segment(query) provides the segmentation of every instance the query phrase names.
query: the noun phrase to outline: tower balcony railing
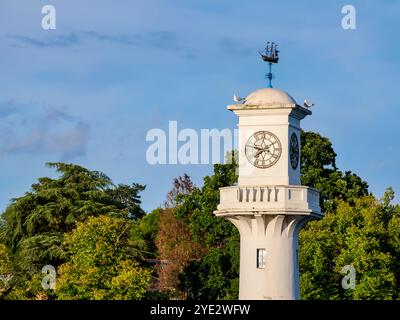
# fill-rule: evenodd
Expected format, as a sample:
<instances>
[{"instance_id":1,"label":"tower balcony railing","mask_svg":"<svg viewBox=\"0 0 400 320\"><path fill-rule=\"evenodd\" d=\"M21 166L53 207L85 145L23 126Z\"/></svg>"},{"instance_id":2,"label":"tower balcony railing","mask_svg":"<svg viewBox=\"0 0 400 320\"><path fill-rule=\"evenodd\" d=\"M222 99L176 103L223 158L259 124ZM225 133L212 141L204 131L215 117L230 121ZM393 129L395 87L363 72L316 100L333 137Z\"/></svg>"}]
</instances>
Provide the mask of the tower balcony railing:
<instances>
[{"instance_id":1,"label":"tower balcony railing","mask_svg":"<svg viewBox=\"0 0 400 320\"><path fill-rule=\"evenodd\" d=\"M314 214L321 215L319 192L312 188L304 186L297 186L267 185L263 186L236 186L220 188L220 203L218 207L218 214L224 215L224 211L237 212L245 211L251 213L255 211L269 213L284 211L293 211L293 214Z\"/></svg>"}]
</instances>

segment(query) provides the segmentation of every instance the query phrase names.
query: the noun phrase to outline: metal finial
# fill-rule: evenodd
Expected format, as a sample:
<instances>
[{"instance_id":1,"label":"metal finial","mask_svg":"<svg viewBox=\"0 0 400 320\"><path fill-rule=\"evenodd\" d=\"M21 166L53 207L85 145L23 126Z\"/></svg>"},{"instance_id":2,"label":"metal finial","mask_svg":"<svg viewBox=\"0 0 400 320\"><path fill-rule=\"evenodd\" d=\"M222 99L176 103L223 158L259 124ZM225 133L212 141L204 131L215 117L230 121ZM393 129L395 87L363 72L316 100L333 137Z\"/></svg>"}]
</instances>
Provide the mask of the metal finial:
<instances>
[{"instance_id":1,"label":"metal finial","mask_svg":"<svg viewBox=\"0 0 400 320\"><path fill-rule=\"evenodd\" d=\"M269 66L269 71L266 75L266 77L269 81L269 87L272 88L272 81L273 77L272 70L272 63L278 63L279 57L279 50L277 50L277 44L273 42L267 42L267 44L264 50L259 52L263 61L268 62Z\"/></svg>"}]
</instances>

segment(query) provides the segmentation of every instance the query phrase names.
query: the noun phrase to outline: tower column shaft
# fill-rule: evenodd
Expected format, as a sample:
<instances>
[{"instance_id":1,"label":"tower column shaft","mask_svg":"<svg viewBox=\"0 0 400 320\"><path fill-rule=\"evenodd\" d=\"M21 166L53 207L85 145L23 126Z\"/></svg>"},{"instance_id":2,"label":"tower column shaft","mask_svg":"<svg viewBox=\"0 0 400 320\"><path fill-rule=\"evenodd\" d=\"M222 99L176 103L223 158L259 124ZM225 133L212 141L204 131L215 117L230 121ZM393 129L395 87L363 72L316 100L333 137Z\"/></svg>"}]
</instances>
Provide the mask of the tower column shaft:
<instances>
[{"instance_id":1,"label":"tower column shaft","mask_svg":"<svg viewBox=\"0 0 400 320\"><path fill-rule=\"evenodd\" d=\"M230 217L228 218L238 229L240 233L240 264L239 299L244 300L267 300L271 299L278 300L280 299L289 300L299 299L298 284L299 279L298 274L297 248L298 246L298 232L306 219L304 216L294 215L276 214L278 215L251 215ZM266 250L262 254L260 258L260 250Z\"/></svg>"}]
</instances>

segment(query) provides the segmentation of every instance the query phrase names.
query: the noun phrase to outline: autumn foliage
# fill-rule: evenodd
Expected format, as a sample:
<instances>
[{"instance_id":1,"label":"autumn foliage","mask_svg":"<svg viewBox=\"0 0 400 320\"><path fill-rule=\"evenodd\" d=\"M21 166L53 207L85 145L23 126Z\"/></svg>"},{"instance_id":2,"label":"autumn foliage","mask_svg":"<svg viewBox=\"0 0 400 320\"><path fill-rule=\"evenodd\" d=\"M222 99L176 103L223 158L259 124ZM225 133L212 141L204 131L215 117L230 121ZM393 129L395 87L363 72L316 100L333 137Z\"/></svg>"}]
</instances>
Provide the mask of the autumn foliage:
<instances>
[{"instance_id":1,"label":"autumn foliage","mask_svg":"<svg viewBox=\"0 0 400 320\"><path fill-rule=\"evenodd\" d=\"M178 220L174 215L173 210L166 208L160 215L159 227L156 239L156 244L161 262L158 267L158 274L159 278L158 287L161 291L165 291L170 293L178 298L186 298L186 292L179 290L179 275L190 262L202 256L204 249L199 244L195 243L191 240L190 231L188 224L181 220Z\"/></svg>"}]
</instances>

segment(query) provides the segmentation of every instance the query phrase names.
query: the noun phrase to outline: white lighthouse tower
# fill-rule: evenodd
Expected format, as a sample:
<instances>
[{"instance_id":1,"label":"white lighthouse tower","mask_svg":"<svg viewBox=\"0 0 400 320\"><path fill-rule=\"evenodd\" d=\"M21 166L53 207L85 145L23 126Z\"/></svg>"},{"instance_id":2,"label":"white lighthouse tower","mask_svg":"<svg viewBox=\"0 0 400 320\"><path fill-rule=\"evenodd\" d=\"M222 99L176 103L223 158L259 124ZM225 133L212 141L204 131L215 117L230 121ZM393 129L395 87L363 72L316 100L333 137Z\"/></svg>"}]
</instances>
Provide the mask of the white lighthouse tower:
<instances>
[{"instance_id":1,"label":"white lighthouse tower","mask_svg":"<svg viewBox=\"0 0 400 320\"><path fill-rule=\"evenodd\" d=\"M227 109L234 112L239 118L238 130L239 134L239 174L237 186L220 188L220 204L215 212L217 216L226 218L236 226L240 233L240 260L239 299L261 300L266 299L299 299L299 282L297 252L299 230L311 219L320 218L322 215L319 204L319 193L314 189L300 185L300 121L312 112L306 107L301 106L288 94L276 88L263 88L250 94L240 103L228 106Z\"/></svg>"}]
</instances>

